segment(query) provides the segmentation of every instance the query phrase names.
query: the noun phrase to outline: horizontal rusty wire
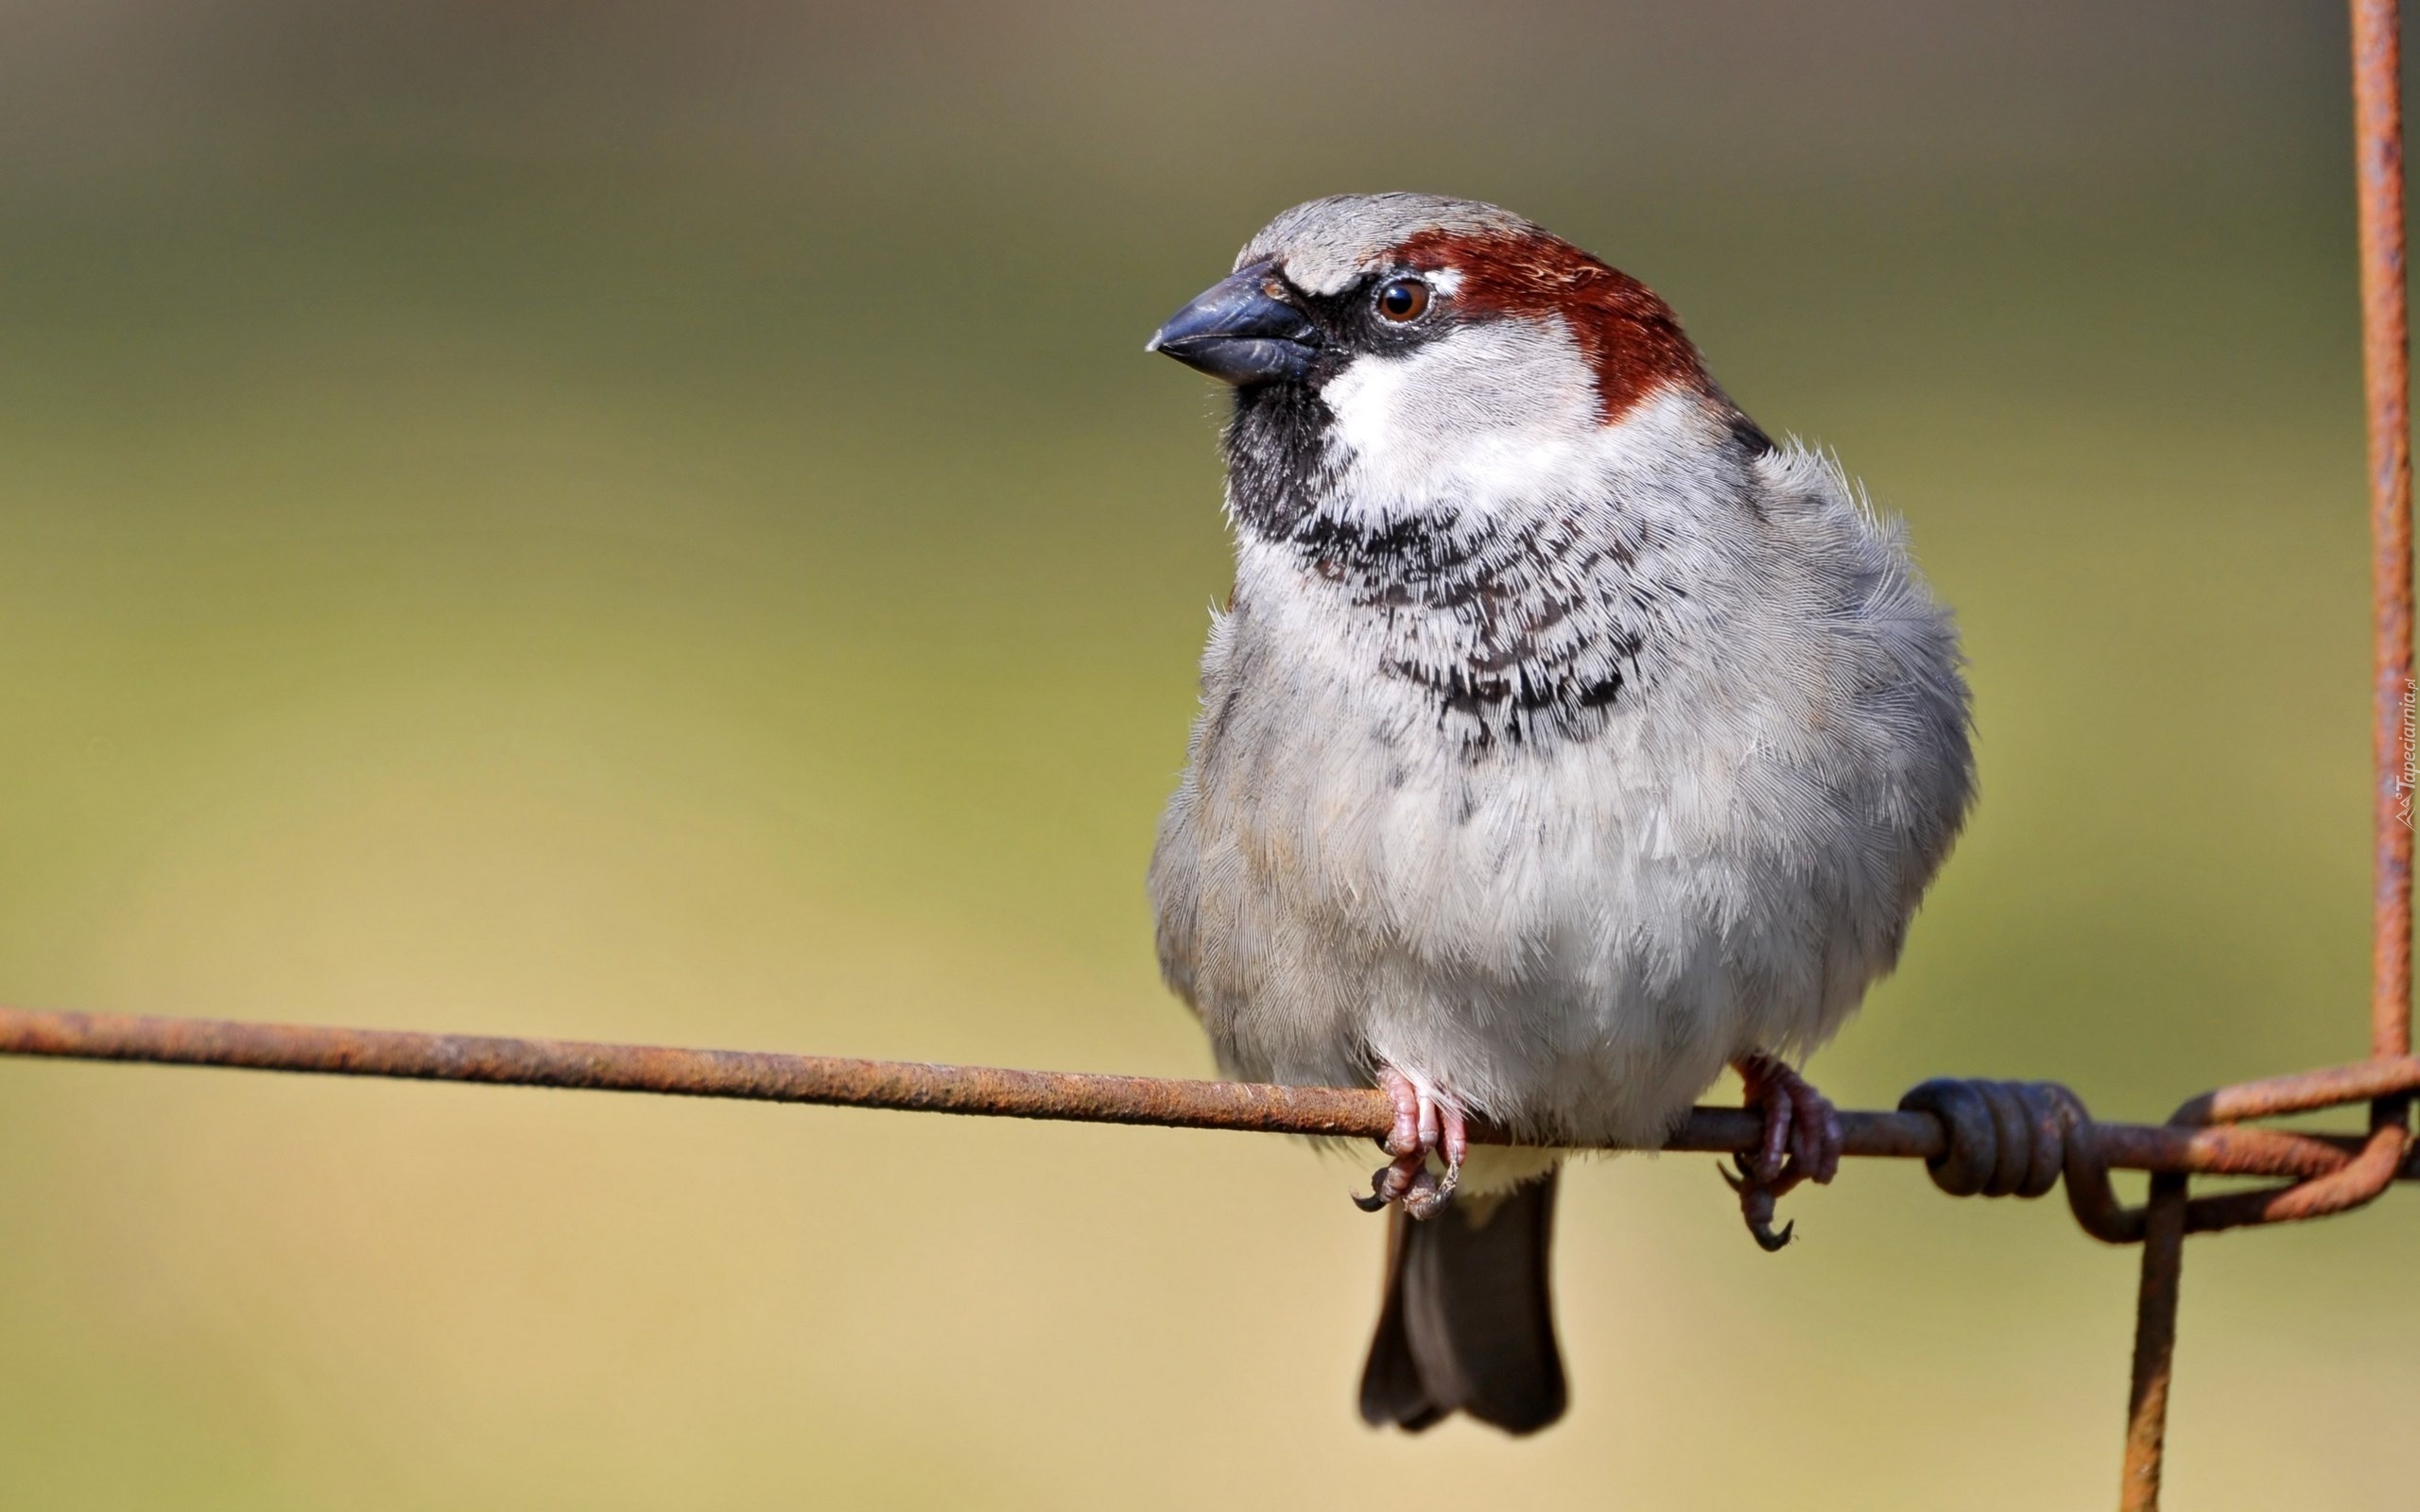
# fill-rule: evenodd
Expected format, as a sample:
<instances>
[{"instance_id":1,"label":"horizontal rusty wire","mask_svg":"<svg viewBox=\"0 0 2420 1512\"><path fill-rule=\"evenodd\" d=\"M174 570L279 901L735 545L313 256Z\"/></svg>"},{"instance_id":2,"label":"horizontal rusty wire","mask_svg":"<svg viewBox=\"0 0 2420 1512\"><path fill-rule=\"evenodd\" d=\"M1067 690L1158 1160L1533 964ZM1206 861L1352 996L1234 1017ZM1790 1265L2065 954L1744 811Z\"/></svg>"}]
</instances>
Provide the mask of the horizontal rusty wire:
<instances>
[{"instance_id":1,"label":"horizontal rusty wire","mask_svg":"<svg viewBox=\"0 0 2420 1512\"><path fill-rule=\"evenodd\" d=\"M2360 1207L2381 1194L2403 1166L2420 1156L2410 1144L2408 1103L2420 1085L2420 1057L2400 1054L2342 1067L2242 1083L2191 1098L2171 1114L2171 1125L2210 1126L2361 1102L2370 1105L2371 1128L2359 1154L2345 1168L2294 1184L2189 1200L2186 1207L2185 1232L2203 1232L2326 1216Z\"/></svg>"},{"instance_id":2,"label":"horizontal rusty wire","mask_svg":"<svg viewBox=\"0 0 2420 1512\"><path fill-rule=\"evenodd\" d=\"M1949 1142L1943 1155L1927 1161L1935 1184L1954 1195L2043 1195L2064 1177L2070 1210L2085 1231L2115 1245L2142 1242L2152 1212L2120 1203L2108 1177L2112 1168L2147 1169L2162 1175L2220 1174L2249 1174L2243 1155L2265 1159L2285 1131L2197 1124L2184 1115L2157 1130L2194 1153L2189 1160L2162 1160L2149 1126L2094 1123L2074 1093L2059 1084L1942 1079L1922 1084L1901 1100L1900 1108L1930 1114L1941 1121ZM2324 1135L2333 1160L2276 1186L2192 1200L2184 1208L2181 1232L2198 1232L2324 1216L2371 1201L2393 1181L2420 1172L2420 1158L2408 1149L2408 1101L2420 1080L2420 1059L2398 1057L2218 1090L2188 1101L2184 1110L2262 1108L2292 1112L2360 1101L2369 1104L2371 1132L2359 1139Z\"/></svg>"},{"instance_id":3,"label":"horizontal rusty wire","mask_svg":"<svg viewBox=\"0 0 2420 1512\"><path fill-rule=\"evenodd\" d=\"M689 1096L1048 1120L1383 1139L1393 1124L1392 1105L1380 1091L990 1068L783 1054L240 1022L0 1009L0 1054ZM2354 1169L2366 1145L2360 1138L2238 1126L2152 1125L2092 1122L2072 1094L2057 1090L2066 1115L2060 1131L2091 1167L2109 1169L2314 1179ZM1936 1111L1904 1106L1900 1111L1842 1111L1845 1154L1989 1168L2000 1158L1955 1129ZM1762 1114L1745 1108L1697 1108L1661 1148L1671 1151L1727 1153L1754 1150L1762 1137ZM2420 1086L2420 1058L2381 1074L2399 1089ZM1995 1185L1986 1176L1972 1190L1996 1194L2029 1186L2023 1179ZM2075 1166L2065 1149L2048 1159L2051 1175ZM1503 1132L1479 1126L1473 1137L1483 1143L1509 1143ZM2420 1179L2420 1160L2395 1173L2402 1179ZM2353 1095L2368 1096L2379 1078L2368 1075Z\"/></svg>"},{"instance_id":4,"label":"horizontal rusty wire","mask_svg":"<svg viewBox=\"0 0 2420 1512\"><path fill-rule=\"evenodd\" d=\"M2241 1083L2189 1099L2171 1116L2170 1123L2202 1125L2230 1124L2399 1095L2420 1090L2420 1057L2399 1056L2350 1065Z\"/></svg>"}]
</instances>

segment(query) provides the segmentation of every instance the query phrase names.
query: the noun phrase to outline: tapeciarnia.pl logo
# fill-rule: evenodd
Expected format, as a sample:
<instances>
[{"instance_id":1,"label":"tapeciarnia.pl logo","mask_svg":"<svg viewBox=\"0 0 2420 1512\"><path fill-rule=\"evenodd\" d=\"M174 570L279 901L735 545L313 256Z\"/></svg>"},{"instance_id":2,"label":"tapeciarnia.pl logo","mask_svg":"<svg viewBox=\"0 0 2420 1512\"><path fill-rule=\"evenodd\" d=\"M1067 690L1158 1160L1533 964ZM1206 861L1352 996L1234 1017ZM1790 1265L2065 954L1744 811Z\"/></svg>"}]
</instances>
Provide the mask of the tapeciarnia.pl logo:
<instances>
[{"instance_id":1,"label":"tapeciarnia.pl logo","mask_svg":"<svg viewBox=\"0 0 2420 1512\"><path fill-rule=\"evenodd\" d=\"M2402 761L2397 779L2397 816L2407 830L2413 827L2414 787L2420 787L2420 749L2415 749L2415 733L2420 731L2420 717L2416 717L2414 679L2407 679L2402 696L2400 731Z\"/></svg>"}]
</instances>

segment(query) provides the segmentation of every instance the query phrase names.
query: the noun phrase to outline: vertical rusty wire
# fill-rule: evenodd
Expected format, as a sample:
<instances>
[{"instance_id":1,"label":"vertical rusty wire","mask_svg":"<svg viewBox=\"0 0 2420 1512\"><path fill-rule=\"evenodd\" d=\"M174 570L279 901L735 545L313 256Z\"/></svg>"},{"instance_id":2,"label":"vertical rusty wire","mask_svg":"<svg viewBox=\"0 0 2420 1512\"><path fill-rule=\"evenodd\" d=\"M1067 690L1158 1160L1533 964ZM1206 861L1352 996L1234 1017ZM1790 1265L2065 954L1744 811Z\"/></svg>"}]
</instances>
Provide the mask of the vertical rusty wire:
<instances>
[{"instance_id":1,"label":"vertical rusty wire","mask_svg":"<svg viewBox=\"0 0 2420 1512\"><path fill-rule=\"evenodd\" d=\"M2408 338L2400 80L2399 0L2349 0L2355 113L2359 248L2372 547L2374 831L2372 1057L2382 1059L2411 1055L2412 817L2415 798L2412 570ZM2120 1503L2121 1512L2158 1512L2184 1245L2191 1211L2186 1175L2154 1176L2146 1216ZM2304 1216L2303 1211L2271 1212L2270 1205L2301 1202L2315 1213L2365 1203L2384 1181L2348 1180L2341 1202L2325 1181L2256 1195L2265 1204L2257 1221ZM2406 1102L2390 1096L2373 1106L2373 1130L2380 1164L2391 1170L2406 1152Z\"/></svg>"},{"instance_id":2,"label":"vertical rusty wire","mask_svg":"<svg viewBox=\"0 0 2420 1512\"><path fill-rule=\"evenodd\" d=\"M2411 1050L2412 799L2410 772L2413 649L2408 343L2398 0L2351 0L2360 276L2373 558L2375 828L2372 1052L2377 1057L2408 1055Z\"/></svg>"},{"instance_id":3,"label":"vertical rusty wire","mask_svg":"<svg viewBox=\"0 0 2420 1512\"><path fill-rule=\"evenodd\" d=\"M2124 1464L2121 1484L2120 1512L2157 1512L2160 1500L2168 1402L2172 1370L2187 1212L2187 1176L2164 1173L2153 1177L2144 1237Z\"/></svg>"}]
</instances>

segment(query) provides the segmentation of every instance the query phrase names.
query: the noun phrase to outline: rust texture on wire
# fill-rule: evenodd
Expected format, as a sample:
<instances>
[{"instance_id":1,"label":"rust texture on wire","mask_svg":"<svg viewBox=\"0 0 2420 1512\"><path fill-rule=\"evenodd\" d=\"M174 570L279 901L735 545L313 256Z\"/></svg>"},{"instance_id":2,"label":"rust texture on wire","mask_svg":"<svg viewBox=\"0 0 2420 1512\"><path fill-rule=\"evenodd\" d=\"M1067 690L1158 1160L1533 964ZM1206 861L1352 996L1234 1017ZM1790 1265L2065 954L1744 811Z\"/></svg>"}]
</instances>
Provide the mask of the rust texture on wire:
<instances>
[{"instance_id":1,"label":"rust texture on wire","mask_svg":"<svg viewBox=\"0 0 2420 1512\"><path fill-rule=\"evenodd\" d=\"M2184 1241L2192 1232L2310 1219L2359 1208L2377 1198L2411 1161L2412 898L2414 770L2413 602L2407 285L2398 0L2349 0L2369 499L2373 636L2373 928L2369 1063L2221 1090L2186 1103L2171 1121L2181 1126L2206 1126L2367 1100L2371 1126L2359 1153L2340 1170L2281 1186L2194 1199L2184 1174L2157 1175L2147 1208L2107 1219L2144 1238L2120 1512L2155 1512L2159 1504L2169 1383L2172 1378Z\"/></svg>"},{"instance_id":2,"label":"rust texture on wire","mask_svg":"<svg viewBox=\"0 0 2420 1512\"><path fill-rule=\"evenodd\" d=\"M2411 1054L2412 798L2409 778L2412 751L2413 617L2405 199L2400 91L2399 8L2395 0L2351 0L2360 287L2373 559L2375 836L2372 1055L2388 1058Z\"/></svg>"},{"instance_id":3,"label":"rust texture on wire","mask_svg":"<svg viewBox=\"0 0 2420 1512\"><path fill-rule=\"evenodd\" d=\"M1370 1089L1314 1088L564 1040L185 1019L0 1009L0 1054L718 1098L1078 1122L1383 1139L1394 1116L1386 1094ZM1843 1111L1845 1153L1927 1161L1938 1184L1958 1194L2041 1195L2065 1173L2105 1194L2109 1169L2318 1180L2355 1169L2367 1146L2357 1138L2241 1126L2092 1123L2073 1094L2052 1085L1941 1081L1918 1089L1894 1111ZM1697 1108L1662 1147L1668 1151L1730 1153L1756 1147L1763 1115L1739 1108ZM2420 1058L2343 1083L2367 1096L2382 1074L2397 1089L2420 1088ZM1504 1143L1504 1133L1478 1126L1475 1139ZM2393 1175L2420 1180L2418 1160ZM2312 1074L2325 1086L2343 1073Z\"/></svg>"},{"instance_id":4,"label":"rust texture on wire","mask_svg":"<svg viewBox=\"0 0 2420 1512\"><path fill-rule=\"evenodd\" d=\"M2173 1369L2173 1354L2186 1222L2186 1177L2165 1173L2154 1177L2147 1209L2147 1233L2138 1293L2138 1320L2132 1363L2127 1432L2121 1478L2120 1512L2158 1512L2163 1473L2168 1402Z\"/></svg>"}]
</instances>

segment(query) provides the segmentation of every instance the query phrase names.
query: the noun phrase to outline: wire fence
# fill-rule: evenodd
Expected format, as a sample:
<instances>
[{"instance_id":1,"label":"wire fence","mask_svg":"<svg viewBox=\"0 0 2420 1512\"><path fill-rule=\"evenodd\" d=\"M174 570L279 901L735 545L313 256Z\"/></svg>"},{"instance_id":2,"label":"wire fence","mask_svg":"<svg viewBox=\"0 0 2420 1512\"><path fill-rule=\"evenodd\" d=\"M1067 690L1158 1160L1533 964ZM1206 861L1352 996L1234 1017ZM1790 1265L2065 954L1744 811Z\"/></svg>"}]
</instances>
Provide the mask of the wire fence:
<instances>
[{"instance_id":1,"label":"wire fence","mask_svg":"<svg viewBox=\"0 0 2420 1512\"><path fill-rule=\"evenodd\" d=\"M2414 684L2409 383L2398 6L2395 0L2350 0L2374 617L2374 866L2371 1058L2353 1064L2223 1087L2188 1100L2162 1125L2099 1122L2060 1084L1936 1079L1910 1091L1894 1110L1841 1112L1845 1155L1926 1161L1935 1184L1953 1195L2039 1196L2063 1184L2076 1221L2097 1239L2144 1246L2120 1495L2120 1512L2155 1512L2159 1503L2185 1240L2191 1233L2299 1221L2352 1211L2420 1174L2409 1119L2420 1074L2411 1041ZM1389 1097L1376 1090L1275 1086L544 1040L0 1009L0 1054L675 1095L1108 1124L1384 1139L1395 1117ZM1749 1108L1694 1108L1660 1149L1740 1154L1758 1147L1764 1118ZM2327 1134L2248 1126L2251 1120L2365 1105L2365 1131ZM2114 1193L2112 1171L2150 1173L2148 1202L2129 1208ZM2194 1197L2194 1176L2273 1178L2268 1185ZM1503 1143L1503 1134L1480 1125L1474 1141Z\"/></svg>"}]
</instances>

